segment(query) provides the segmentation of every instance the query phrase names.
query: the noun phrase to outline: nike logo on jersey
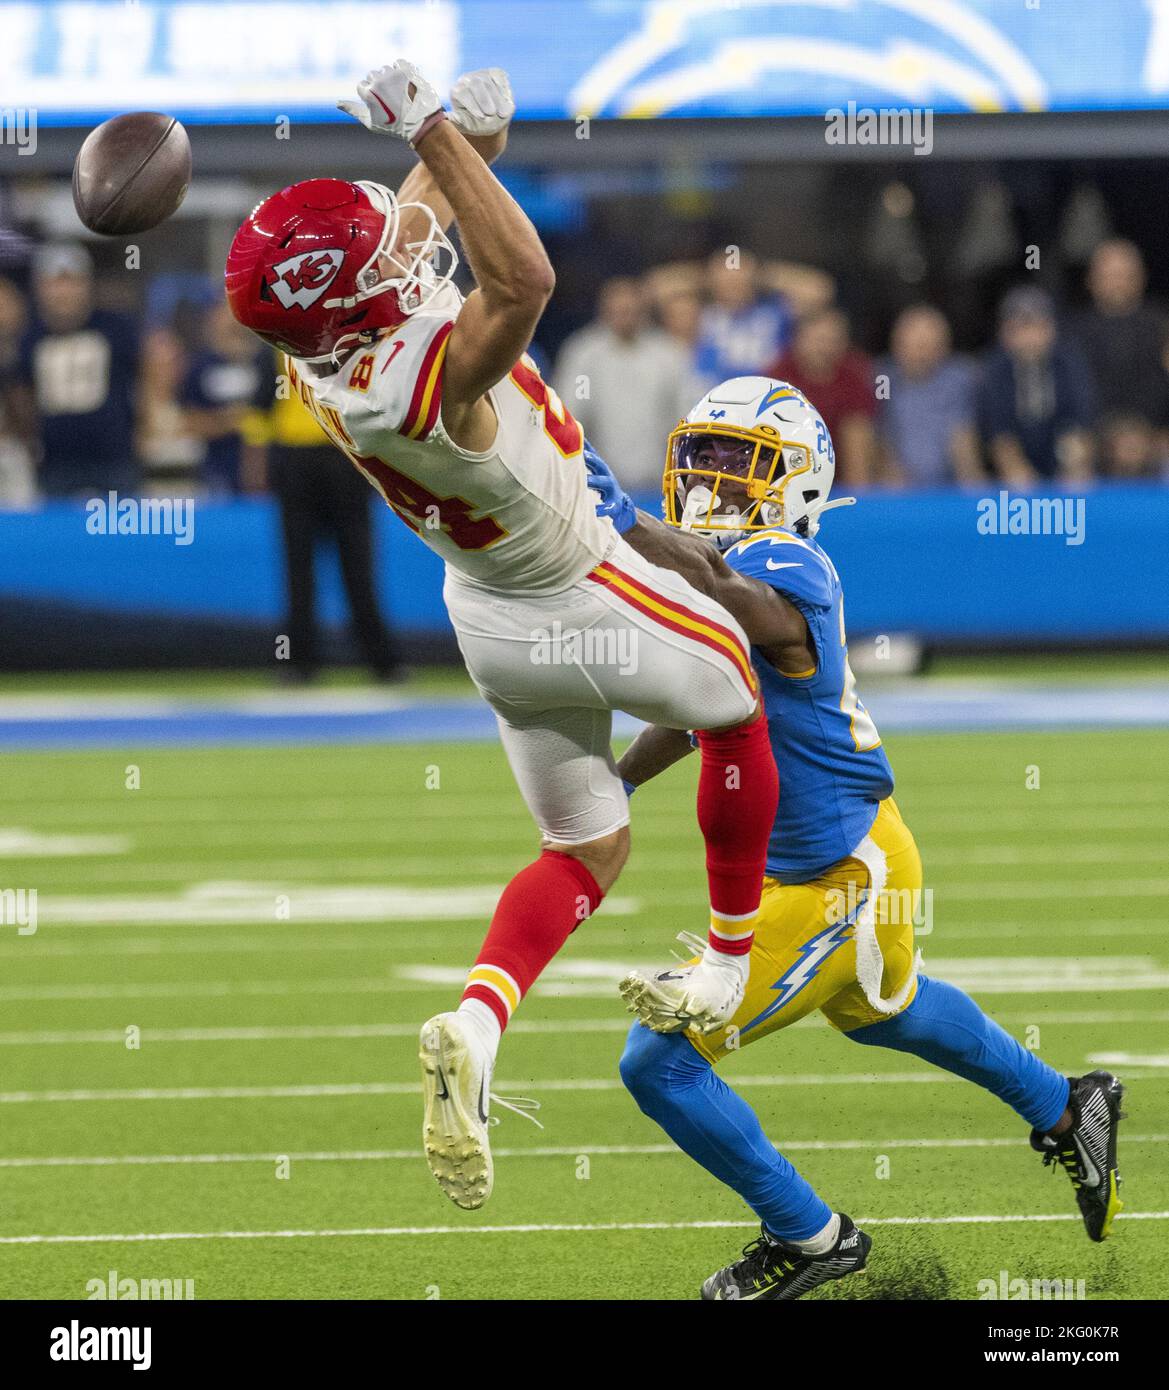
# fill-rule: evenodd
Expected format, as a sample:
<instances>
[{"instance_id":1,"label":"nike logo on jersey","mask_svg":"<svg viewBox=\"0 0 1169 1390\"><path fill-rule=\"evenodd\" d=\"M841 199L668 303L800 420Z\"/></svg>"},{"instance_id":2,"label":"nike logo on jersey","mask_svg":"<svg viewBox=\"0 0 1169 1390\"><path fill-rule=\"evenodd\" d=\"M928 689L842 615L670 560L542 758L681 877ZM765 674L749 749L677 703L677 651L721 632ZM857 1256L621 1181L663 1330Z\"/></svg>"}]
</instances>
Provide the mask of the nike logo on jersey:
<instances>
[{"instance_id":1,"label":"nike logo on jersey","mask_svg":"<svg viewBox=\"0 0 1169 1390\"><path fill-rule=\"evenodd\" d=\"M778 570L786 568L801 567L802 562L777 562L770 559L766 561L766 566L768 570Z\"/></svg>"}]
</instances>

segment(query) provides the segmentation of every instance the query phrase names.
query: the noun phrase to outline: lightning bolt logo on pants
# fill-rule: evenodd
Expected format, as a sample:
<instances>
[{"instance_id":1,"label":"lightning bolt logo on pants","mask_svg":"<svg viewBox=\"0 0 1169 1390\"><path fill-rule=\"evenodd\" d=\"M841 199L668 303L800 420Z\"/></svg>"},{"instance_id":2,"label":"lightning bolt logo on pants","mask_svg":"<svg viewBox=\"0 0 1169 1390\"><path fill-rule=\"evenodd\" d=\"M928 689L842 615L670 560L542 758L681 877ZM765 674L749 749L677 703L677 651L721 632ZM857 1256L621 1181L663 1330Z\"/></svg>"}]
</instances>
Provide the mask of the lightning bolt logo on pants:
<instances>
[{"instance_id":1,"label":"lightning bolt logo on pants","mask_svg":"<svg viewBox=\"0 0 1169 1390\"><path fill-rule=\"evenodd\" d=\"M857 917L869 895L866 888L860 895L856 907L841 922L829 925L810 938L798 948L797 959L770 988L778 993L776 998L762 1011L739 1029L741 1035L768 1019L785 1006L813 980L827 959L851 939Z\"/></svg>"}]
</instances>

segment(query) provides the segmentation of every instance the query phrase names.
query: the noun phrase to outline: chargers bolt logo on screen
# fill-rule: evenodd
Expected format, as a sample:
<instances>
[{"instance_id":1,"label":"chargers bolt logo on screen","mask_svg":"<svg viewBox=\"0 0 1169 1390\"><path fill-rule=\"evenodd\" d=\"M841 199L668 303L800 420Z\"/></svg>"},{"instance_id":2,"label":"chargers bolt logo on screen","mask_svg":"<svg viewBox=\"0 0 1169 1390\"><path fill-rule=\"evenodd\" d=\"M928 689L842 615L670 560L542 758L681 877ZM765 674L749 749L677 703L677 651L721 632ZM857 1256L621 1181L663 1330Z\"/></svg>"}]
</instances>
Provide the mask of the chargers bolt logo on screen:
<instances>
[{"instance_id":1,"label":"chargers bolt logo on screen","mask_svg":"<svg viewBox=\"0 0 1169 1390\"><path fill-rule=\"evenodd\" d=\"M270 285L271 290L285 310L296 306L306 310L322 296L335 277L343 261L344 253L341 249L331 248L300 253L274 266L274 278Z\"/></svg>"}]
</instances>

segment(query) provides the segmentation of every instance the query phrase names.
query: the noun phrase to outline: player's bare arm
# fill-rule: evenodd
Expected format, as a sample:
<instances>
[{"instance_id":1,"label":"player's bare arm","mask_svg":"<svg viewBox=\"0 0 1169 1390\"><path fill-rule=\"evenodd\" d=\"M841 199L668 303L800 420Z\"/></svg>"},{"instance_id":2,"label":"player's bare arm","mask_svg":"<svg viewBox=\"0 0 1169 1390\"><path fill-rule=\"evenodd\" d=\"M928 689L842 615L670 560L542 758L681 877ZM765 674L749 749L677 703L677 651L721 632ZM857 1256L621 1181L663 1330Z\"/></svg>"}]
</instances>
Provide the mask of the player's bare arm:
<instances>
[{"instance_id":1,"label":"player's bare arm","mask_svg":"<svg viewBox=\"0 0 1169 1390\"><path fill-rule=\"evenodd\" d=\"M490 166L505 152L515 105L507 75L502 69L482 69L462 75L454 84L451 94L451 121L484 162ZM408 173L397 191L400 205L421 204L431 209L440 227L446 232L455 220L455 214L426 164L420 161ZM399 238L404 245L424 232L424 219L413 208L407 208L402 217Z\"/></svg>"},{"instance_id":2,"label":"player's bare arm","mask_svg":"<svg viewBox=\"0 0 1169 1390\"><path fill-rule=\"evenodd\" d=\"M483 394L510 371L527 347L556 281L552 267L533 225L475 151L446 121L435 125L418 144L418 152L459 221L462 241L478 285L465 303L450 337L444 373L443 418L448 434L461 446L476 451L488 447L495 432L494 416Z\"/></svg>"},{"instance_id":3,"label":"player's bare arm","mask_svg":"<svg viewBox=\"0 0 1169 1390\"><path fill-rule=\"evenodd\" d=\"M716 600L738 620L751 642L779 672L790 675L805 674L818 665L815 649L808 627L798 608L768 584L734 571L707 539L668 526L639 509L636 524L624 534L626 541L649 561L682 574L695 588Z\"/></svg>"},{"instance_id":4,"label":"player's bare arm","mask_svg":"<svg viewBox=\"0 0 1169 1390\"><path fill-rule=\"evenodd\" d=\"M358 86L358 100L338 104L371 130L405 139L414 147L460 226L461 239L479 286L464 304L448 341L443 378L443 421L447 434L458 446L477 453L488 448L494 439L497 421L484 393L510 372L525 349L556 282L551 264L532 224L477 153L447 118L437 93L414 64L401 60L370 73ZM498 93L489 95L490 116L500 116Z\"/></svg>"},{"instance_id":5,"label":"player's bare arm","mask_svg":"<svg viewBox=\"0 0 1169 1390\"><path fill-rule=\"evenodd\" d=\"M640 733L618 761L618 772L625 782L635 787L651 780L695 750L689 732L652 724Z\"/></svg>"}]
</instances>

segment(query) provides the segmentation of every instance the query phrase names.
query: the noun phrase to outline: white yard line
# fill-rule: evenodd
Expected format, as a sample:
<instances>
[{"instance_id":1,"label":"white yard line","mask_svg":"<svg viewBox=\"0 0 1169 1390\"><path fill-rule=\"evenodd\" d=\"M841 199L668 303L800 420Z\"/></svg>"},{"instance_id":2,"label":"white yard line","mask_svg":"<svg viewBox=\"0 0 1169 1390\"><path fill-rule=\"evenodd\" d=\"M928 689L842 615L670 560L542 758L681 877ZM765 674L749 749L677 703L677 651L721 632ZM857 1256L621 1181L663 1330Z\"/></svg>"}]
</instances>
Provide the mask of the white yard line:
<instances>
[{"instance_id":1,"label":"white yard line","mask_svg":"<svg viewBox=\"0 0 1169 1390\"><path fill-rule=\"evenodd\" d=\"M309 1040L415 1037L419 1034L420 1022L402 1023L257 1026L250 1025L140 1030L142 1044L297 1040ZM67 1044L125 1044L125 1031L117 1029L98 1030L19 1032L0 1033L0 1045L25 1046ZM619 1017L558 1022L517 1020L509 1026L509 1034L543 1034L626 1033L631 1020Z\"/></svg>"},{"instance_id":2,"label":"white yard line","mask_svg":"<svg viewBox=\"0 0 1169 1390\"><path fill-rule=\"evenodd\" d=\"M418 1082L397 1082L312 1084L277 1086L198 1087L52 1090L0 1092L0 1103L175 1101L234 1099L315 1099L345 1096L417 1096L421 1089ZM959 1082L960 1078L939 1072L737 1076L730 1079L736 1087L805 1086L893 1084L947 1084ZM623 1083L616 1076L603 1078L559 1078L550 1080L496 1081L495 1085L501 1093L526 1089L541 1092L593 1092L623 1090Z\"/></svg>"},{"instance_id":3,"label":"white yard line","mask_svg":"<svg viewBox=\"0 0 1169 1390\"><path fill-rule=\"evenodd\" d=\"M80 1002L119 999L187 998L269 996L431 993L459 986L465 977L464 967L426 967L426 978L342 977L308 977L290 980L264 980L36 983L0 986L0 1002ZM951 981L978 995L1009 994L1044 996L1066 993L1140 992L1164 987L1169 975L1150 964L1128 968L1120 974L1093 976L1090 969L1073 979L1060 978L1054 972L1005 980L979 964L984 958L940 958L925 960L926 974ZM232 953L326 954L381 951L385 947L374 942L326 937L310 942L238 937L233 942L173 942L131 941L120 943L121 949L78 948L41 950L41 958L69 955L140 955ZM1162 1011L1124 1010L1098 1011L1058 1011L1036 1006L1041 1015L995 1012L995 1017L1031 1023L1110 1023L1167 1021L1169 1015ZM568 979L545 978L533 991L542 1001L559 1004L581 997L613 999L616 979L636 962L627 960L610 978L572 980L571 960L566 960ZM595 944L622 945L625 933L615 928L613 938L594 935ZM23 944L0 952L0 957L19 956L35 948ZM572 1022L548 1023L549 1030L572 1029Z\"/></svg>"},{"instance_id":4,"label":"white yard line","mask_svg":"<svg viewBox=\"0 0 1169 1390\"><path fill-rule=\"evenodd\" d=\"M190 937L182 935L183 927L171 927L166 937L138 937L120 940L86 934L84 940L66 941L55 939L69 929L56 926L49 941L46 931L0 947L0 958L29 960L71 957L108 957L198 954L328 954L346 952L384 952L389 944L384 934L390 923L345 923L347 933L366 931L366 936L319 935L306 939L287 936L287 924L271 923L270 933L279 930L279 936L229 936L224 939L210 937L205 929ZM950 922L937 926L929 942L948 948L984 939L1034 937L1049 941L1054 927L1052 921L1001 919L988 923ZM1078 936L1123 937L1164 936L1166 921L1159 919L1104 919L1075 925ZM603 915L589 922L587 941L608 946L620 946L630 939L628 927L604 925ZM434 945L433 929L393 924L393 948ZM457 932L482 935L482 920L443 923L444 941ZM0 999L12 997L0 986Z\"/></svg>"},{"instance_id":5,"label":"white yard line","mask_svg":"<svg viewBox=\"0 0 1169 1390\"><path fill-rule=\"evenodd\" d=\"M1137 1054L1126 1052L1105 1052L1090 1054L1085 1060L1094 1066L1142 1067L1160 1069L1169 1069L1169 1054Z\"/></svg>"},{"instance_id":6,"label":"white yard line","mask_svg":"<svg viewBox=\"0 0 1169 1390\"><path fill-rule=\"evenodd\" d=\"M341 1040L347 1039L415 1037L420 1026L417 1022L389 1023L301 1025L224 1025L215 1027L141 1028L140 1041L144 1044ZM1169 1011L1087 1011L1083 1013L998 1015L999 1021L1085 1026L1107 1024L1156 1024L1169 1022ZM32 1030L0 1033L0 1046L85 1045L125 1045L126 1033L121 1029L96 1029L88 1030ZM517 1020L509 1026L509 1034L534 1035L625 1034L632 1024L626 1017L554 1020ZM1091 1054L1086 1060L1098 1065L1169 1067L1169 1057L1125 1053ZM217 993L286 993L291 991L217 986ZM827 1026L826 1021L816 1015L800 1020L801 1027ZM105 995L57 995L53 998L126 997ZM323 991L306 983L298 992L317 994ZM345 983L358 986L369 982L358 981Z\"/></svg>"},{"instance_id":7,"label":"white yard line","mask_svg":"<svg viewBox=\"0 0 1169 1390\"><path fill-rule=\"evenodd\" d=\"M708 1220L583 1223L538 1223L507 1225L414 1226L252 1231L168 1232L109 1234L0 1235L0 1245L135 1243L210 1240L345 1238L362 1237L405 1237L453 1235L576 1233L644 1231L757 1229L757 1222ZM1079 1222L1081 1217L1074 1213L1004 1214L854 1218L860 1227L893 1226L980 1225L1057 1222ZM1169 1211L1120 1212L1118 1220L1168 1220Z\"/></svg>"},{"instance_id":8,"label":"white yard line","mask_svg":"<svg viewBox=\"0 0 1169 1390\"><path fill-rule=\"evenodd\" d=\"M306 1162L418 1161L422 1155L417 1148L410 1149L318 1151L286 1153L224 1153L85 1156L62 1155L0 1158L0 1168L27 1169L74 1167L209 1165L249 1163ZM770 1141L785 1152L880 1152L903 1149L1019 1149L1019 1138L890 1139L870 1140L792 1140L778 1137ZM667 1143L635 1145L583 1145L539 1146L528 1148L492 1148L493 1157L512 1159L615 1156L685 1156L675 1145ZM1169 1144L1169 1135L1125 1135L1125 1144Z\"/></svg>"},{"instance_id":9,"label":"white yard line","mask_svg":"<svg viewBox=\"0 0 1169 1390\"><path fill-rule=\"evenodd\" d=\"M49 1090L0 1092L0 1104L221 1100L228 1099L316 1099L349 1096L393 1096L416 1097L421 1087L415 1082L376 1082L259 1086ZM848 1074L732 1075L726 1079L736 1088L811 1086L859 1086L916 1084L958 1084L963 1079L944 1072L889 1072ZM599 1078L500 1080L495 1083L501 1093L508 1091L535 1091L537 1095L553 1092L589 1092L618 1091L624 1086L618 1077ZM1157 1069L1134 1073L1146 1081L1169 1079Z\"/></svg>"},{"instance_id":10,"label":"white yard line","mask_svg":"<svg viewBox=\"0 0 1169 1390\"><path fill-rule=\"evenodd\" d=\"M1080 786L1055 784L1024 792L1019 782L1008 785L1000 780L979 782L964 779L962 787L963 806L985 801L989 809L1000 808L1005 798L1016 794L1027 797L1028 805L1068 806L1079 809L1090 806L1129 806L1136 803L1162 804L1169 778L1159 778L1146 766L1140 770L1141 783L1134 785L1123 773L1113 779L1094 775L1090 783ZM304 798L297 803L305 815L343 814L359 807L371 808L386 807L393 794L389 791L344 790L329 796ZM205 809L211 819L224 808L239 805L239 791L212 793L160 795L149 799L150 816L173 809ZM904 814L911 815L914 810L929 804L952 810L954 803L954 789L917 776L907 779L897 798ZM21 804L37 811L59 808L63 816L76 816L80 810L75 796L36 796L31 794L20 797ZM458 791L458 800L498 810L501 798L497 791L465 788ZM124 792L114 796L88 797L89 805L126 813L148 813L130 803ZM248 801L255 806L270 803L276 814L289 814L287 793L249 791ZM655 819L670 816L683 820L692 814L692 804L669 801L654 810ZM425 792L426 802L432 805L455 793L440 789ZM521 814L527 813L517 798L514 803L502 803ZM0 718L4 718L3 697L0 697Z\"/></svg>"},{"instance_id":11,"label":"white yard line","mask_svg":"<svg viewBox=\"0 0 1169 1390\"><path fill-rule=\"evenodd\" d=\"M212 981L158 982L141 984L105 983L93 984L6 986L0 988L0 1001L83 1001L109 999L195 998L259 995L263 996L416 992L434 990L436 986L413 981L390 981L358 977L344 980L242 981Z\"/></svg>"}]
</instances>

